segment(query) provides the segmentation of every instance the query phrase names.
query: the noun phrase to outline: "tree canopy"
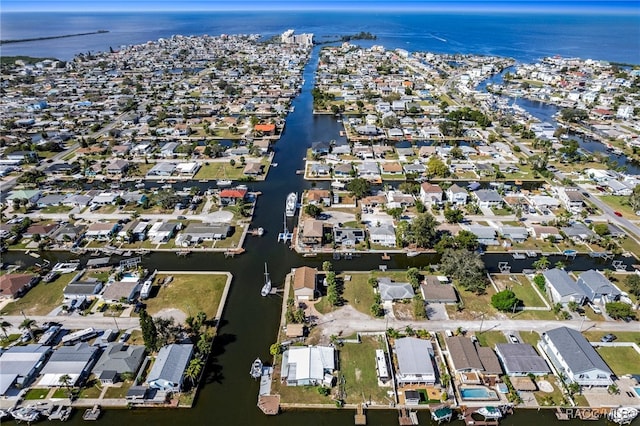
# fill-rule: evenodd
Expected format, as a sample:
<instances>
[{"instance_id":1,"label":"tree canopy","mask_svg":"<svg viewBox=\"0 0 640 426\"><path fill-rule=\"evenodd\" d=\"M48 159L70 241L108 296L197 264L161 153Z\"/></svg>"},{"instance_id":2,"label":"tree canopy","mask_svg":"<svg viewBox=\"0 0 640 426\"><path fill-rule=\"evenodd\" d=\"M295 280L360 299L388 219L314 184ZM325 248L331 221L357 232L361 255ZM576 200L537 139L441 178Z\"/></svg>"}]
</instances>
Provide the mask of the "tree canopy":
<instances>
[{"instance_id":1,"label":"tree canopy","mask_svg":"<svg viewBox=\"0 0 640 426\"><path fill-rule=\"evenodd\" d=\"M427 212L417 215L408 225L405 230L404 239L407 243L414 244L418 247L425 248L432 248L436 242L438 221L436 220L434 216Z\"/></svg>"},{"instance_id":2,"label":"tree canopy","mask_svg":"<svg viewBox=\"0 0 640 426\"><path fill-rule=\"evenodd\" d=\"M370 189L370 183L366 180L362 178L355 178L348 182L346 186L346 189L358 198L361 198L368 194Z\"/></svg>"},{"instance_id":3,"label":"tree canopy","mask_svg":"<svg viewBox=\"0 0 640 426\"><path fill-rule=\"evenodd\" d=\"M513 291L509 289L506 289L502 291L495 294L491 297L491 302L492 306L501 311L512 311L520 302Z\"/></svg>"},{"instance_id":4,"label":"tree canopy","mask_svg":"<svg viewBox=\"0 0 640 426\"><path fill-rule=\"evenodd\" d=\"M451 277L456 280L463 289L480 294L484 293L487 285L486 277L484 272L485 266L479 254L468 250L460 249L456 250L452 249L446 249L442 256L440 264L440 270L444 274Z\"/></svg>"}]
</instances>

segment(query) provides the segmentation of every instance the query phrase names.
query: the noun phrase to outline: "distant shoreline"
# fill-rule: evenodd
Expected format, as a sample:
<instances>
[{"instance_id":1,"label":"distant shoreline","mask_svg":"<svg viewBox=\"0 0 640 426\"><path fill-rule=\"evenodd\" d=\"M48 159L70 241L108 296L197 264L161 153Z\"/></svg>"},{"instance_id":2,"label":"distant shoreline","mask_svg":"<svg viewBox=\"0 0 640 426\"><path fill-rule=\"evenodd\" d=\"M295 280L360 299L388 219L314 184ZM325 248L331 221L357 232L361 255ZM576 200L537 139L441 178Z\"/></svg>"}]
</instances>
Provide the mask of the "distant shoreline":
<instances>
[{"instance_id":1,"label":"distant shoreline","mask_svg":"<svg viewBox=\"0 0 640 426\"><path fill-rule=\"evenodd\" d=\"M96 31L83 33L79 33L63 35L42 37L32 38L19 39L7 40L0 40L0 45L5 44L17 43L26 42L57 39L64 38L81 36L108 33L108 30L100 30Z\"/></svg>"}]
</instances>

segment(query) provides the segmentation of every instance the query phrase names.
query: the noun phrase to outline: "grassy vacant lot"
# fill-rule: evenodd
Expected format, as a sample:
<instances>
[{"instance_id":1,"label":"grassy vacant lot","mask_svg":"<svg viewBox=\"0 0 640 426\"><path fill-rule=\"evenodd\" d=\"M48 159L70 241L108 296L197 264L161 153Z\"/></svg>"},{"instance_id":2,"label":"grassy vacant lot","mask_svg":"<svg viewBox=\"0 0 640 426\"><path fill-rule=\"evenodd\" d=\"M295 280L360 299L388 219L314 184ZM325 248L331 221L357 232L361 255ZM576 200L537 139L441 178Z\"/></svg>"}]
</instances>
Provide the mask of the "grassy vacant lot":
<instances>
[{"instance_id":1,"label":"grassy vacant lot","mask_svg":"<svg viewBox=\"0 0 640 426\"><path fill-rule=\"evenodd\" d=\"M363 393L374 403L381 404L385 404L387 391L393 389L390 387L378 387L377 380L375 362L375 349L384 349L384 343L375 336L367 336L362 338L361 344L349 343L345 343L339 350L341 372L345 380L346 403L356 404L362 402Z\"/></svg>"},{"instance_id":2,"label":"grassy vacant lot","mask_svg":"<svg viewBox=\"0 0 640 426\"><path fill-rule=\"evenodd\" d=\"M447 305L446 309L450 318L455 319L468 320L479 319L481 314L486 314L484 319L488 319L496 315L497 311L491 304L491 296L496 293L494 289L490 284L486 289L486 293L482 295L478 295L472 292L467 291L457 286L464 308L461 312L456 312L456 307Z\"/></svg>"},{"instance_id":3,"label":"grassy vacant lot","mask_svg":"<svg viewBox=\"0 0 640 426\"><path fill-rule=\"evenodd\" d=\"M28 390L24 397L25 400L35 400L44 399L47 395L48 394L50 389L48 388L35 388Z\"/></svg>"},{"instance_id":4,"label":"grassy vacant lot","mask_svg":"<svg viewBox=\"0 0 640 426\"><path fill-rule=\"evenodd\" d=\"M515 293L517 298L523 301L525 307L544 307L544 304L533 288L531 282L523 275L497 274L492 277L494 281L500 289L510 288Z\"/></svg>"},{"instance_id":5,"label":"grassy vacant lot","mask_svg":"<svg viewBox=\"0 0 640 426\"><path fill-rule=\"evenodd\" d=\"M617 376L628 374L640 374L640 354L637 353L633 347L597 347L597 351L607 364Z\"/></svg>"},{"instance_id":6,"label":"grassy vacant lot","mask_svg":"<svg viewBox=\"0 0 640 426\"><path fill-rule=\"evenodd\" d=\"M623 291L628 293L630 298L637 303L640 299L634 295L629 293L629 287L626 283L626 280L630 273L615 273L612 278L609 279Z\"/></svg>"},{"instance_id":7,"label":"grassy vacant lot","mask_svg":"<svg viewBox=\"0 0 640 426\"><path fill-rule=\"evenodd\" d=\"M498 331L484 331L481 333L477 333L475 334L481 346L485 346L487 347L494 348L496 344L503 343L508 343L506 337L502 332Z\"/></svg>"},{"instance_id":8,"label":"grassy vacant lot","mask_svg":"<svg viewBox=\"0 0 640 426\"><path fill-rule=\"evenodd\" d=\"M63 290L71 280L75 274L71 273L69 274L63 274L54 281L50 283L41 282L31 289L20 299L5 306L2 311L2 315L15 315L20 314L23 310L25 315L46 315L58 306L62 304L63 298Z\"/></svg>"},{"instance_id":9,"label":"grassy vacant lot","mask_svg":"<svg viewBox=\"0 0 640 426\"><path fill-rule=\"evenodd\" d=\"M240 161L236 159L236 163L234 167L228 162L209 162L209 164L204 164L195 175L194 179L224 179L237 180L244 177L243 170L245 166L241 166ZM251 161L255 161L252 158Z\"/></svg>"},{"instance_id":10,"label":"grassy vacant lot","mask_svg":"<svg viewBox=\"0 0 640 426\"><path fill-rule=\"evenodd\" d=\"M151 293L152 297L146 301L148 312L152 315L164 309L172 308L181 310L187 315L194 315L200 311L205 312L209 318L215 317L227 279L227 274L185 274L173 275L173 280L166 286L161 286L157 283L162 283L167 274L160 274L156 275L156 281Z\"/></svg>"},{"instance_id":11,"label":"grassy vacant lot","mask_svg":"<svg viewBox=\"0 0 640 426\"><path fill-rule=\"evenodd\" d=\"M332 398L332 394L327 396L321 395L318 391L319 387L313 386L287 386L286 383L281 383L278 379L272 383L272 393L278 393L281 397L281 402L286 403L295 403L316 404L326 404L330 406L335 406L335 402ZM333 390L335 392L335 386Z\"/></svg>"},{"instance_id":12,"label":"grassy vacant lot","mask_svg":"<svg viewBox=\"0 0 640 426\"><path fill-rule=\"evenodd\" d=\"M513 314L509 313L505 314L511 319L524 320L557 320L560 318L551 311L545 310L527 310L525 311L520 311Z\"/></svg>"}]
</instances>

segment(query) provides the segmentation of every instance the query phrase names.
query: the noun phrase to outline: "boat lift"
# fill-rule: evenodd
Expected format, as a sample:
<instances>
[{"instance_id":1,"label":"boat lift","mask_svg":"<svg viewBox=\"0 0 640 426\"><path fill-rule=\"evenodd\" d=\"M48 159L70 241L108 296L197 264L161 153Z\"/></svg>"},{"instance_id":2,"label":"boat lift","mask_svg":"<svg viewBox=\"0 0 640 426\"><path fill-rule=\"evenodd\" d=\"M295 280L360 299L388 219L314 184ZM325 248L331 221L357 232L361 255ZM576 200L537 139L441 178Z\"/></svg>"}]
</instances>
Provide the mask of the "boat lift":
<instances>
[{"instance_id":1,"label":"boat lift","mask_svg":"<svg viewBox=\"0 0 640 426\"><path fill-rule=\"evenodd\" d=\"M511 269L511 264L510 266L509 262L499 262L498 265L498 267L501 273L510 273Z\"/></svg>"},{"instance_id":2,"label":"boat lift","mask_svg":"<svg viewBox=\"0 0 640 426\"><path fill-rule=\"evenodd\" d=\"M287 226L286 219L286 215L284 215L283 226L283 232L278 233L278 237L277 241L286 243L293 240L293 233L289 232Z\"/></svg>"}]
</instances>

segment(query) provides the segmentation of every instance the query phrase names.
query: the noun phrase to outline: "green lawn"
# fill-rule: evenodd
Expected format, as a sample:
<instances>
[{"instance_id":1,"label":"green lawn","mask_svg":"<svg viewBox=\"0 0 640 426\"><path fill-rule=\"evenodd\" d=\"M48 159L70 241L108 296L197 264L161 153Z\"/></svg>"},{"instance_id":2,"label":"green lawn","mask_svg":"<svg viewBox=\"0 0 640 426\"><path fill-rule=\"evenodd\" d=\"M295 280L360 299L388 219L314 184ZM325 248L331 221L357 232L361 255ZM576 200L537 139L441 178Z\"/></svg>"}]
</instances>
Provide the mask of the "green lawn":
<instances>
[{"instance_id":1,"label":"green lawn","mask_svg":"<svg viewBox=\"0 0 640 426\"><path fill-rule=\"evenodd\" d=\"M20 299L5 306L2 310L2 315L14 315L21 314L21 310L26 315L46 315L58 306L62 304L63 298L63 290L73 277L73 273L61 275L58 279L50 283L41 282L31 289Z\"/></svg>"},{"instance_id":2,"label":"green lawn","mask_svg":"<svg viewBox=\"0 0 640 426\"><path fill-rule=\"evenodd\" d=\"M628 293L630 298L636 303L639 301L639 298L629 292L629 287L626 283L626 279L631 274L627 273L623 274L619 273L615 273L612 278L611 281L623 291Z\"/></svg>"},{"instance_id":3,"label":"green lawn","mask_svg":"<svg viewBox=\"0 0 640 426\"><path fill-rule=\"evenodd\" d=\"M24 397L25 400L36 400L43 399L46 397L50 390L49 388L34 388L27 391L27 392Z\"/></svg>"},{"instance_id":4,"label":"green lawn","mask_svg":"<svg viewBox=\"0 0 640 426\"><path fill-rule=\"evenodd\" d=\"M402 271L388 271L384 272L376 271L369 273L341 273L337 277L344 282L343 298L345 302L361 312L370 315L372 306L375 300L375 296L373 288L368 282L370 277L388 277L395 281L406 282L406 272ZM328 305L325 298L324 298L314 305L319 312L325 314L337 308ZM344 281L345 275L350 275L351 279L348 281Z\"/></svg>"},{"instance_id":5,"label":"green lawn","mask_svg":"<svg viewBox=\"0 0 640 426\"><path fill-rule=\"evenodd\" d=\"M347 343L340 347L339 351L341 374L344 376L346 397L345 402L355 404L362 402L363 394L374 403L381 404L386 404L387 391L393 389L390 387L379 387L377 383L375 352L376 349L384 349L384 343L382 339L375 336L364 336L359 344L351 343Z\"/></svg>"},{"instance_id":6,"label":"green lawn","mask_svg":"<svg viewBox=\"0 0 640 426\"><path fill-rule=\"evenodd\" d=\"M487 319L496 315L497 311L491 304L491 297L495 292L494 288L490 285L488 285L485 294L479 295L462 289L458 286L456 286L462 300L464 308L461 312L456 312L456 307L447 305L447 311L451 319L469 320L480 319L481 314L485 313L485 318Z\"/></svg>"},{"instance_id":7,"label":"green lawn","mask_svg":"<svg viewBox=\"0 0 640 426\"><path fill-rule=\"evenodd\" d=\"M110 386L105 393L105 398L121 399L126 397L126 394L132 384L132 380L127 380L122 382L120 387L116 387Z\"/></svg>"},{"instance_id":8,"label":"green lawn","mask_svg":"<svg viewBox=\"0 0 640 426\"><path fill-rule=\"evenodd\" d=\"M97 399L100 395L102 391L102 387L100 385L100 381L94 378L93 380L88 381L86 385L81 390L79 396L81 398L86 398Z\"/></svg>"},{"instance_id":9,"label":"green lawn","mask_svg":"<svg viewBox=\"0 0 640 426\"><path fill-rule=\"evenodd\" d=\"M235 166L231 166L230 162L209 162L209 165L205 164L199 169L194 178L195 179L224 179L237 180L244 177L243 171L244 167L241 165L239 160L235 160L236 162Z\"/></svg>"},{"instance_id":10,"label":"green lawn","mask_svg":"<svg viewBox=\"0 0 640 426\"><path fill-rule=\"evenodd\" d=\"M544 303L537 294L532 286L532 283L523 275L515 275L497 274L493 276L494 281L501 289L510 288L516 295L516 297L522 301L525 307L545 307Z\"/></svg>"},{"instance_id":11,"label":"green lawn","mask_svg":"<svg viewBox=\"0 0 640 426\"><path fill-rule=\"evenodd\" d=\"M640 374L640 355L633 347L601 347L596 348L597 351L607 364L618 377L626 374Z\"/></svg>"},{"instance_id":12,"label":"green lawn","mask_svg":"<svg viewBox=\"0 0 640 426\"><path fill-rule=\"evenodd\" d=\"M73 208L69 206L63 206L65 205L61 206L49 206L41 209L40 212L44 214L51 214L66 213L72 210Z\"/></svg>"},{"instance_id":13,"label":"green lawn","mask_svg":"<svg viewBox=\"0 0 640 426\"><path fill-rule=\"evenodd\" d=\"M563 406L568 403L565 399L562 391L555 382L556 381L554 376L545 376L545 380L547 380L553 387L553 393L548 393L540 391L533 392L536 400L540 406Z\"/></svg>"},{"instance_id":14,"label":"green lawn","mask_svg":"<svg viewBox=\"0 0 640 426\"><path fill-rule=\"evenodd\" d=\"M166 286L160 287L158 284L167 276L162 274L157 275L151 294L155 295L146 301L147 307L147 311L152 315L164 309L171 308L179 309L187 315L194 315L200 311L205 312L209 318L214 318L221 300L222 295L226 282L227 276L223 274L213 274L187 274L173 275L173 280Z\"/></svg>"},{"instance_id":15,"label":"green lawn","mask_svg":"<svg viewBox=\"0 0 640 426\"><path fill-rule=\"evenodd\" d=\"M536 332L531 331L529 332L525 331L521 331L518 333L523 342L531 345L535 347L538 342L540 339L540 335Z\"/></svg>"},{"instance_id":16,"label":"green lawn","mask_svg":"<svg viewBox=\"0 0 640 426\"><path fill-rule=\"evenodd\" d=\"M481 346L485 346L487 347L494 348L496 344L501 343L508 343L505 335L500 331L484 331L481 333L476 332L476 336Z\"/></svg>"}]
</instances>

